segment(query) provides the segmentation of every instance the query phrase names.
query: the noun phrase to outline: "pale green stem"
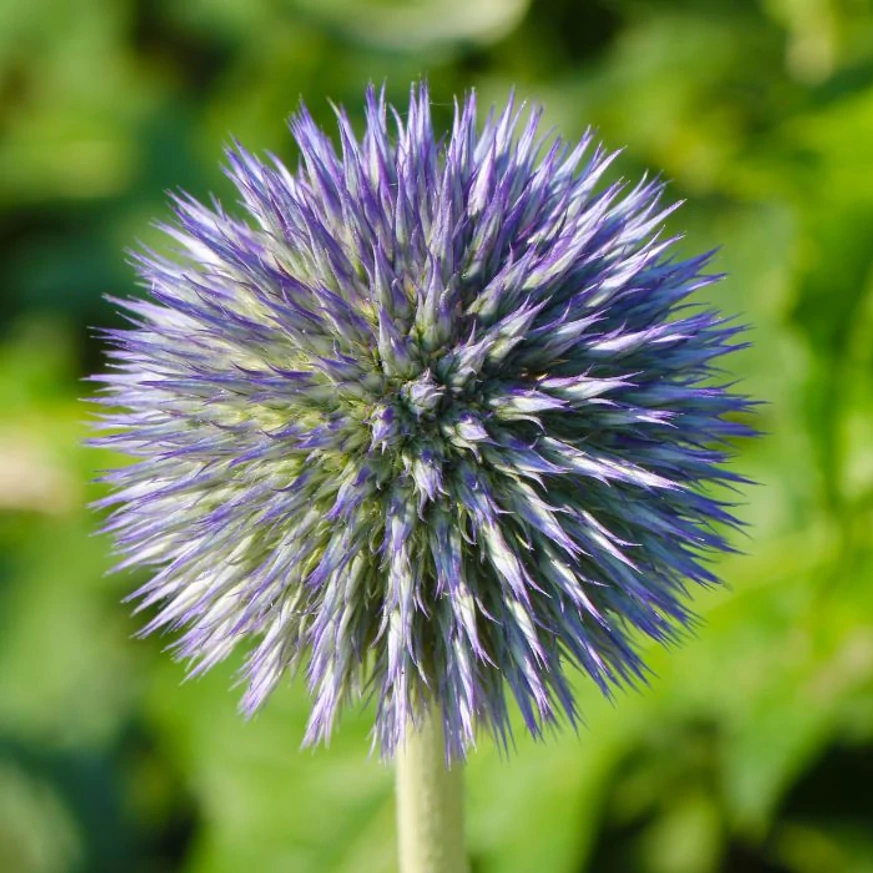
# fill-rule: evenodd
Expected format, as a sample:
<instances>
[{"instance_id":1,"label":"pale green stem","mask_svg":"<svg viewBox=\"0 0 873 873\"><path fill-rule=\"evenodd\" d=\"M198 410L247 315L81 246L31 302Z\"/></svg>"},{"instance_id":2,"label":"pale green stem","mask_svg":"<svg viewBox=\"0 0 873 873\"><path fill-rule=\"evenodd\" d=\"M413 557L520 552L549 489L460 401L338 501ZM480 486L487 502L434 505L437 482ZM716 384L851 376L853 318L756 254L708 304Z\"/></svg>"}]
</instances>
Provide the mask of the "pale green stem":
<instances>
[{"instance_id":1,"label":"pale green stem","mask_svg":"<svg viewBox=\"0 0 873 873\"><path fill-rule=\"evenodd\" d=\"M417 727L410 724L405 743L396 753L397 813L399 844L400 873L468 873L468 866L464 849L463 826L463 775L461 763L455 762L449 770L445 762L445 749L441 715L433 710Z\"/></svg>"}]
</instances>

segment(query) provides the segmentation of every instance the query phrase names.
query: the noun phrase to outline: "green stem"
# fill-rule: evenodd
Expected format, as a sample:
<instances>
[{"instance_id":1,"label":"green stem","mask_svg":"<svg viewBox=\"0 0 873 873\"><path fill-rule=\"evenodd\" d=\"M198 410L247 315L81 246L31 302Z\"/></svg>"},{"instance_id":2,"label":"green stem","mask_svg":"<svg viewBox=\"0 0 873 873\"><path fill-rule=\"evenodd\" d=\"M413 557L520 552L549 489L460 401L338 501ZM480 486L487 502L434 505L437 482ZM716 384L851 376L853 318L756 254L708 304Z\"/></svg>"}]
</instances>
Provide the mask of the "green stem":
<instances>
[{"instance_id":1,"label":"green stem","mask_svg":"<svg viewBox=\"0 0 873 873\"><path fill-rule=\"evenodd\" d=\"M420 725L410 727L404 746L398 750L396 758L397 811L400 866L401 873L467 873L468 866L464 850L463 829L463 774L461 764L456 762L449 770L445 762L445 749L441 715L438 710L432 710Z\"/></svg>"}]
</instances>

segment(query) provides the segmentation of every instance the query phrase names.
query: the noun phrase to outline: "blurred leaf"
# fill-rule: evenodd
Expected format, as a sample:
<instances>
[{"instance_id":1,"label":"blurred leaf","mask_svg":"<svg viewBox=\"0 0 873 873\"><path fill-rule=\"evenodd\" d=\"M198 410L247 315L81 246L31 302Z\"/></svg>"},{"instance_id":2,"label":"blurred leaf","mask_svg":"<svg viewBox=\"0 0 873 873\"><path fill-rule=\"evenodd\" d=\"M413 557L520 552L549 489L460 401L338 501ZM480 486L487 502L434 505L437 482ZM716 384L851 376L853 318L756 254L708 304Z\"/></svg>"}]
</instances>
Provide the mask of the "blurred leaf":
<instances>
[{"instance_id":1,"label":"blurred leaf","mask_svg":"<svg viewBox=\"0 0 873 873\"><path fill-rule=\"evenodd\" d=\"M348 36L373 46L409 52L447 45L474 42L494 42L509 33L521 21L530 0L417 0L291 0L291 5L316 20Z\"/></svg>"}]
</instances>

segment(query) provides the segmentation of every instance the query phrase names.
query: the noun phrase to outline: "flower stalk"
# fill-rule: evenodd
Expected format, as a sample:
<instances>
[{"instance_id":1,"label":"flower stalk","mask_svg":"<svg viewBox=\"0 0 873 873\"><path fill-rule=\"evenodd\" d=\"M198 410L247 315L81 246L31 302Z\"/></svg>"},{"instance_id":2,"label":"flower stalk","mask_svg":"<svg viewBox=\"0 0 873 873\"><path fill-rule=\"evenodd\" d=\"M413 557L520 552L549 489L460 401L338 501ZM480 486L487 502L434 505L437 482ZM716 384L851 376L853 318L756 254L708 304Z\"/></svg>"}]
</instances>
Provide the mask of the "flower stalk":
<instances>
[{"instance_id":1,"label":"flower stalk","mask_svg":"<svg viewBox=\"0 0 873 873\"><path fill-rule=\"evenodd\" d=\"M458 760L447 766L442 721L438 710L431 708L419 724L410 726L403 744L396 754L397 814L399 845L400 873L465 873L469 870L464 848L463 825L463 768Z\"/></svg>"}]
</instances>

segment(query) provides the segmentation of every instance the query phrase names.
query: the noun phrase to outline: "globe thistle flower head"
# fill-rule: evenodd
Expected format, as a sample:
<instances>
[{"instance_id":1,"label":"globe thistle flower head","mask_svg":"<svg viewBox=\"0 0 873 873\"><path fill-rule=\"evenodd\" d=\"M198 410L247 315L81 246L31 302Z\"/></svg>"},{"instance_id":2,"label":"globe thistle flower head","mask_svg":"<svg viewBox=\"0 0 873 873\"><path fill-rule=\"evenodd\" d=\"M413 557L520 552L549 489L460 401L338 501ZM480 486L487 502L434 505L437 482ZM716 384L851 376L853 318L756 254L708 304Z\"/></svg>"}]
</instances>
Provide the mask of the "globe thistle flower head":
<instances>
[{"instance_id":1,"label":"globe thistle flower head","mask_svg":"<svg viewBox=\"0 0 873 873\"><path fill-rule=\"evenodd\" d=\"M474 94L457 106L450 135L440 140L433 132L427 87L414 87L405 116L371 88L366 96L366 128L361 139L338 108L338 148L302 108L289 123L302 157L297 172L233 146L227 171L242 196L242 217L179 195L168 233L178 245L171 259L147 250L136 256L146 297L119 302L132 324L107 334L113 347L100 401L108 405L96 443L132 456L132 464L110 472L109 520L124 566L150 567L152 576L134 596L155 614L143 632L175 632L174 651L198 673L245 647L243 710L254 713L284 676L302 669L314 698L306 741L328 738L343 706L363 695L376 700L375 743L389 756L430 703L441 710L448 758L463 757L480 726L507 744L512 697L534 737L562 718L578 721L568 670L581 669L607 694L645 675L635 639L673 640L691 618L685 603L689 584L715 584L706 555L729 548L721 530L734 522L727 505L703 489L742 481L723 467L730 441L751 431L735 419L750 403L718 380L715 361L738 347L739 327L688 297L718 277L704 273L709 254L683 261L671 254L676 240L663 237L662 181L600 184L614 157L587 135L575 146L539 133L539 110L526 114L512 103L478 126Z\"/></svg>"}]
</instances>

